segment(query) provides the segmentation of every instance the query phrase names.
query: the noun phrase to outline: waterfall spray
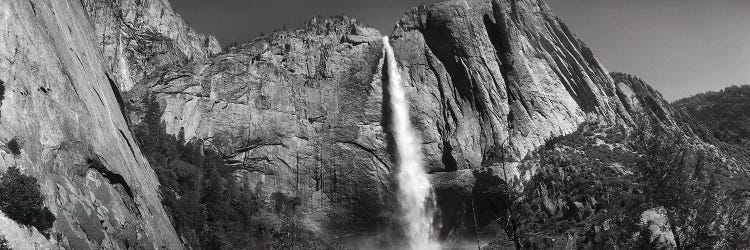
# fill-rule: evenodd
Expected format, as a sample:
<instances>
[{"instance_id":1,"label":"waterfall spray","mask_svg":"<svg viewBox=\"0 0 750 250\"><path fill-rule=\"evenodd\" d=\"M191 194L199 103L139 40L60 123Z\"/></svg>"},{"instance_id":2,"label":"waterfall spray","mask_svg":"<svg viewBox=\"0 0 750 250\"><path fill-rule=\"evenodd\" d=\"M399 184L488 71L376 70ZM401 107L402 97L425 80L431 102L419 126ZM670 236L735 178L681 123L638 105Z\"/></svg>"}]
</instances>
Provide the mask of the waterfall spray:
<instances>
[{"instance_id":1,"label":"waterfall spray","mask_svg":"<svg viewBox=\"0 0 750 250\"><path fill-rule=\"evenodd\" d=\"M409 104L402 85L402 81L397 62L387 36L383 38L386 61L388 80L387 90L390 95L391 121L391 133L394 139L398 172L397 176L398 186L398 200L400 207L400 218L403 229L406 234L409 248L421 250L441 249L439 243L432 237L433 233L432 224L434 216L434 201L430 198L432 191L430 180L422 164L420 142L412 130L409 114Z\"/></svg>"}]
</instances>

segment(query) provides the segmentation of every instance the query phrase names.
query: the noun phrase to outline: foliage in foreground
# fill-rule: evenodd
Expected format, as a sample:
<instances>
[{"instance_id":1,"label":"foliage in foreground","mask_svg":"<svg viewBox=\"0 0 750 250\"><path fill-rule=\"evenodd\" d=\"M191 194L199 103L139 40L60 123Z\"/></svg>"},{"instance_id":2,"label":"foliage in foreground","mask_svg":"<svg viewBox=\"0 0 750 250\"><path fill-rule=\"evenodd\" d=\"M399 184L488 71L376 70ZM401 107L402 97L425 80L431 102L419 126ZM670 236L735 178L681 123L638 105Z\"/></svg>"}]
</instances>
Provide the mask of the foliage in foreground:
<instances>
[{"instance_id":1,"label":"foliage in foreground","mask_svg":"<svg viewBox=\"0 0 750 250\"><path fill-rule=\"evenodd\" d=\"M644 154L637 166L649 206L660 206L664 208L677 248L684 249L724 248L739 249L750 247L748 216L750 215L750 176L726 163L722 157L709 149L705 149L700 145L694 145L686 138L674 132L664 131L654 128L651 133L638 135L636 147Z\"/></svg>"},{"instance_id":2,"label":"foliage in foreground","mask_svg":"<svg viewBox=\"0 0 750 250\"><path fill-rule=\"evenodd\" d=\"M298 198L288 197L282 193L275 193L271 196L276 206L270 207L259 195L259 191L236 183L233 177L231 168L225 165L218 153L203 146L203 141L185 142L182 131L177 137L167 134L161 120L161 110L154 96L147 95L141 101L144 109L143 123L134 127L134 132L146 157L159 178L163 203L171 216L173 224L180 235L190 247L198 249L316 249L325 248L325 244L304 228L297 213Z\"/></svg>"},{"instance_id":3,"label":"foliage in foreground","mask_svg":"<svg viewBox=\"0 0 750 250\"><path fill-rule=\"evenodd\" d=\"M0 235L0 250L11 250L11 248L7 240L6 240L4 236Z\"/></svg>"},{"instance_id":4,"label":"foliage in foreground","mask_svg":"<svg viewBox=\"0 0 750 250\"><path fill-rule=\"evenodd\" d=\"M599 249L626 248L649 249L658 245L641 220L641 214L648 209L663 208L666 213L667 224L675 235L674 240L678 248L723 248L738 249L750 247L748 215L750 211L750 178L745 174L725 164L719 155L707 150L676 133L667 130L639 128L635 133L626 136L622 130L611 128L600 128L585 125L577 132L554 141L526 163L540 168L521 192L516 192L513 205L508 209L509 218L503 221L507 232L518 248L554 248L554 239L566 240L571 235L579 247Z\"/></svg>"},{"instance_id":5,"label":"foliage in foreground","mask_svg":"<svg viewBox=\"0 0 750 250\"><path fill-rule=\"evenodd\" d=\"M708 92L695 95L674 102L674 106L682 112L690 116L687 120L691 127L702 139L715 145L721 148L727 155L736 159L743 164L750 164L750 85L744 85L742 86L731 86L717 92ZM747 167L744 171L750 171Z\"/></svg>"},{"instance_id":6,"label":"foliage in foreground","mask_svg":"<svg viewBox=\"0 0 750 250\"><path fill-rule=\"evenodd\" d=\"M44 200L36 178L22 174L18 168L14 167L9 167L5 173L0 178L0 208L8 217L21 224L28 226L33 226L46 235L47 230L53 226L55 217L48 208L44 207Z\"/></svg>"}]
</instances>

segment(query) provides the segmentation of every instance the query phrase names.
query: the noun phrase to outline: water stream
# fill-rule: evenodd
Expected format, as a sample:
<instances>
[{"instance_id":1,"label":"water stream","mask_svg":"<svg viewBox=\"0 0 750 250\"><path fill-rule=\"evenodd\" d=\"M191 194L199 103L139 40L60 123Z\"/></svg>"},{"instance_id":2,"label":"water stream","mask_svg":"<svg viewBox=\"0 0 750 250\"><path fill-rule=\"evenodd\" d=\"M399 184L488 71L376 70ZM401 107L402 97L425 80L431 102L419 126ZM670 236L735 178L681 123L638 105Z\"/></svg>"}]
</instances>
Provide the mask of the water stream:
<instances>
[{"instance_id":1,"label":"water stream","mask_svg":"<svg viewBox=\"0 0 750 250\"><path fill-rule=\"evenodd\" d=\"M408 248L418 250L427 250L440 249L440 245L433 236L434 202L432 198L432 189L429 176L426 172L421 159L421 147L420 140L415 134L411 125L409 113L409 102L402 84L402 79L394 52L387 37L383 37L384 53L387 60L385 64L388 76L387 89L390 98L391 118L391 132L395 144L398 190L399 218L405 234Z\"/></svg>"}]
</instances>

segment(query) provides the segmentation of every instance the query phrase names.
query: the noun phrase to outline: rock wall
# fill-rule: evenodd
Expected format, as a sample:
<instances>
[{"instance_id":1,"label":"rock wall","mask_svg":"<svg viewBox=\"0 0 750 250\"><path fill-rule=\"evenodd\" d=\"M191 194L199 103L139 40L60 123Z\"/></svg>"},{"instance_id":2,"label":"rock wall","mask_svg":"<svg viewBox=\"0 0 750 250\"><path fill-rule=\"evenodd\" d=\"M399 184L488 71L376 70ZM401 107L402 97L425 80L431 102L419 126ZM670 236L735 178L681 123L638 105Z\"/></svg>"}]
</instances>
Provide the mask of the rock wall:
<instances>
[{"instance_id":1,"label":"rock wall","mask_svg":"<svg viewBox=\"0 0 750 250\"><path fill-rule=\"evenodd\" d=\"M615 82L617 90L617 95L628 112L635 117L652 117L663 125L668 126L676 126L680 125L680 119L681 115L666 101L660 93L647 84L642 80L634 76L623 73L611 73ZM691 132L684 126L685 132Z\"/></svg>"},{"instance_id":2,"label":"rock wall","mask_svg":"<svg viewBox=\"0 0 750 250\"><path fill-rule=\"evenodd\" d=\"M167 0L83 0L87 14L94 25L96 36L114 79L122 91L130 90L137 83L160 67L181 64L194 59L200 59L220 53L221 48L217 40L212 36L197 33L184 22L178 14L174 12Z\"/></svg>"},{"instance_id":3,"label":"rock wall","mask_svg":"<svg viewBox=\"0 0 750 250\"><path fill-rule=\"evenodd\" d=\"M394 46L403 68L412 85L411 98L418 115L414 121L422 132L431 169L438 171L450 171L490 165L494 162L512 162L521 160L529 152L534 150L548 139L572 132L588 117L596 117L606 122L619 123L631 119L615 95L615 87L608 73L584 44L576 39L564 24L557 19L543 1L467 1L459 0L439 3L428 7L423 6L412 10L400 20L394 33Z\"/></svg>"},{"instance_id":4,"label":"rock wall","mask_svg":"<svg viewBox=\"0 0 750 250\"><path fill-rule=\"evenodd\" d=\"M232 166L238 181L257 188L268 199L274 191L301 198L306 226L322 235L369 234L390 224L394 194L391 161L383 103L381 33L348 17L316 18L297 29L279 31L222 52L214 37L198 34L184 23L165 0L94 0L28 1L13 0L0 2L0 69L0 82L5 90L0 106L0 143L20 141L20 154L15 154L6 146L0 146L0 171L12 165L39 179L46 202L58 219L49 238L32 229L28 230L0 214L0 231L18 250L33 247L82 249L183 248L159 200L158 181L128 129L123 106L136 107L130 118L139 121L138 101L146 94L155 94L163 110L167 132L176 135L182 130L187 139L204 140ZM571 133L585 121L595 120L597 124L633 126L636 122L632 117L648 115L667 125L678 125L674 113L660 95L639 80L616 76L614 81L588 48L539 0L454 0L411 9L398 23L391 37L411 102L412 121L422 137L424 159L435 183L444 219L443 238L471 229L468 197L480 197L479 219L487 223L499 217L492 209L509 206L511 201L473 194L475 187L528 180L534 173L520 171L518 162L553 138Z\"/></svg>"},{"instance_id":5,"label":"rock wall","mask_svg":"<svg viewBox=\"0 0 750 250\"><path fill-rule=\"evenodd\" d=\"M382 48L380 33L349 18L315 18L301 28L277 32L232 48L227 53L158 72L136 86L128 95L128 103L137 106L142 94L154 93L164 109L163 119L169 133L176 134L183 129L187 138L206 140L225 156L227 161L235 166L237 175L248 184L261 187L265 195L278 191L302 198L308 226L320 232L373 230L386 223L392 194L391 163L383 127L389 125L383 119L381 74ZM412 104L412 121L421 134L425 159L439 187L469 192L474 181L470 169L502 166L518 177L514 164L551 138L572 132L587 118L613 124L629 124L633 121L617 95L613 80L593 55L541 1L458 0L415 8L399 21L392 39Z\"/></svg>"},{"instance_id":6,"label":"rock wall","mask_svg":"<svg viewBox=\"0 0 750 250\"><path fill-rule=\"evenodd\" d=\"M35 229L22 227L0 215L0 234L5 235L14 249L27 249L31 246L45 248L90 249L125 249L134 248L157 249L180 249L182 246L160 202L157 178L132 137L122 111L122 100L111 75L107 74L107 61L102 57L90 22L80 1L70 0L49 1L37 0L11 0L0 2L0 79L4 92L0 108L0 171L13 166L38 179L44 198L44 205L50 208L57 218L49 238L42 237ZM15 153L5 145L15 139L20 145L19 153Z\"/></svg>"},{"instance_id":7,"label":"rock wall","mask_svg":"<svg viewBox=\"0 0 750 250\"><path fill-rule=\"evenodd\" d=\"M231 49L228 53L162 72L128 93L128 101L136 107L142 95L149 92L156 95L164 110L163 119L170 134L176 134L183 129L186 139L205 139L234 166L241 179L252 187L260 186L266 197L277 191L302 198L308 226L319 232L331 227L362 231L361 227L370 227L373 221L382 221L390 190L388 183L391 166L382 126L382 87L380 81L382 38L378 31L364 26L349 17L316 18L300 28L278 32ZM328 218L340 218L336 223Z\"/></svg>"}]
</instances>

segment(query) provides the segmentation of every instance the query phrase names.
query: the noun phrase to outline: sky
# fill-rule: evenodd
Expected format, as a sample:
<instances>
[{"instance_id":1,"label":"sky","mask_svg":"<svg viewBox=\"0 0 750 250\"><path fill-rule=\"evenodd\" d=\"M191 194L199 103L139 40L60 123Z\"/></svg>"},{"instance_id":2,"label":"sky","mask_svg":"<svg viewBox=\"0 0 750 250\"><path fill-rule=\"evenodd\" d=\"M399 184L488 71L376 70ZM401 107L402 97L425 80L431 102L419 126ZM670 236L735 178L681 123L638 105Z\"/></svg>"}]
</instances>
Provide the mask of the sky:
<instances>
[{"instance_id":1,"label":"sky","mask_svg":"<svg viewBox=\"0 0 750 250\"><path fill-rule=\"evenodd\" d=\"M729 85L750 84L750 0L546 0L558 16L590 47L608 70L634 74L644 80L662 93L667 100L671 101L697 93L720 89ZM433 0L214 0L171 0L172 6L197 31L216 35L222 45L250 40L262 32L268 32L281 27L295 27L315 16L347 15L377 28L387 35L405 11L422 3L437 2Z\"/></svg>"}]
</instances>

